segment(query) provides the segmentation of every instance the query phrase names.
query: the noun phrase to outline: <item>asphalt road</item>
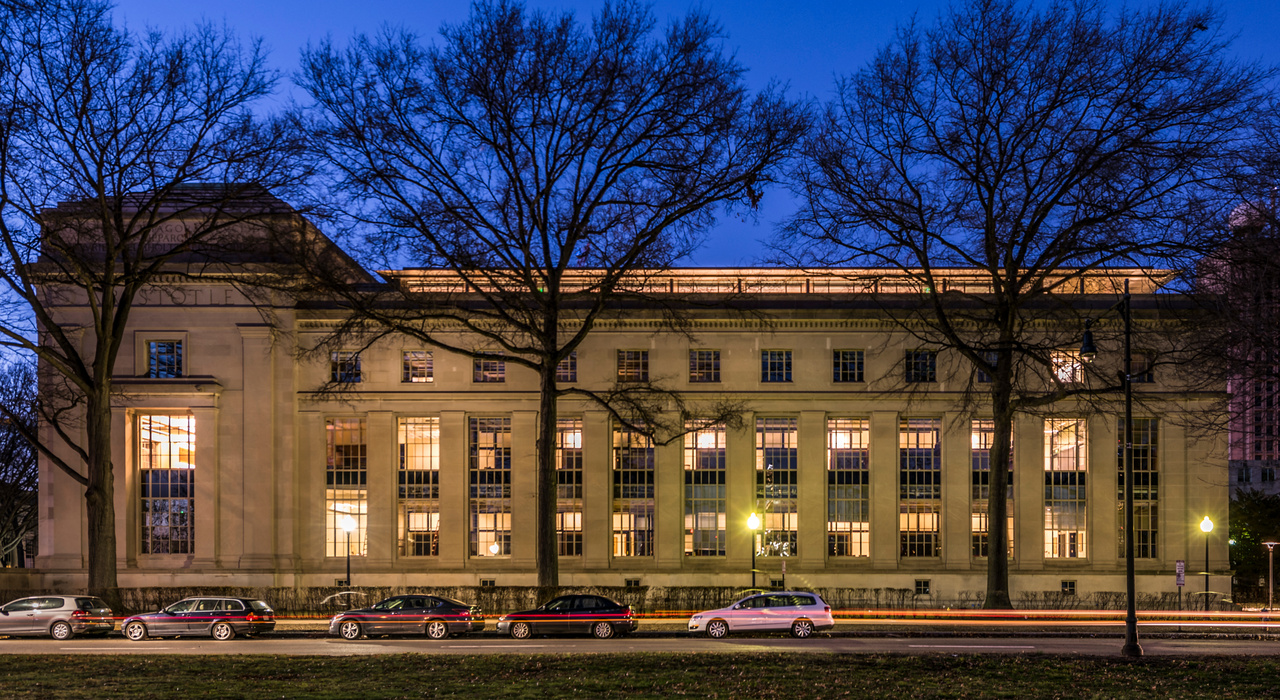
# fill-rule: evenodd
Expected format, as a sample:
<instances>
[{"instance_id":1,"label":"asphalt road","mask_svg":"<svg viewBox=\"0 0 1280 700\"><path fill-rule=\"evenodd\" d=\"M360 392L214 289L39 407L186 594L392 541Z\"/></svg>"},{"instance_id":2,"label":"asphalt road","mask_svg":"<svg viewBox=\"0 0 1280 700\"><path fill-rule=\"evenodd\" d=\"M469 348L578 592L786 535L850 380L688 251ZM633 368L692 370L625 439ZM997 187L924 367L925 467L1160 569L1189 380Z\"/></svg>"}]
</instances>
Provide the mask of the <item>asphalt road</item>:
<instances>
[{"instance_id":1,"label":"asphalt road","mask_svg":"<svg viewBox=\"0 0 1280 700\"><path fill-rule=\"evenodd\" d=\"M803 641L780 636L741 637L716 640L699 637L635 637L607 640L588 638L535 638L527 641L482 637L455 637L439 641L416 638L387 638L347 641L334 638L269 637L218 642L207 639L153 639L134 643L118 637L73 639L69 641L12 638L0 639L0 654L190 654L194 655L277 654L304 656L346 656L411 653L430 654L566 654L591 653L678 652L894 653L911 654L1067 654L1117 657L1123 640L1115 637L1007 638L834 637L820 635ZM1145 654L1149 656L1280 655L1280 641L1240 639L1147 639L1141 641Z\"/></svg>"}]
</instances>

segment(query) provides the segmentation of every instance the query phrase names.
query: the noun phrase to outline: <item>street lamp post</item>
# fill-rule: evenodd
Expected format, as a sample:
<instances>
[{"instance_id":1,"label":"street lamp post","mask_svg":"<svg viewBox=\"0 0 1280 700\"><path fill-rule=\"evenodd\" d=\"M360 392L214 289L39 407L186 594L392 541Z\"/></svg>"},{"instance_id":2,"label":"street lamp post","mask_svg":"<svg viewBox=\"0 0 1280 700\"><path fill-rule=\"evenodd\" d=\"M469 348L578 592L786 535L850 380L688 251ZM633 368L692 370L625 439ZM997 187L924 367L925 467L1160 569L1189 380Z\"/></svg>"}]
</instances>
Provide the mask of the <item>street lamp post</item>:
<instances>
[{"instance_id":1,"label":"street lamp post","mask_svg":"<svg viewBox=\"0 0 1280 700\"><path fill-rule=\"evenodd\" d=\"M752 536L751 550L752 554L751 567L752 581L751 587L756 588L756 551L757 547L756 538L756 533L760 525L760 520L756 513L752 512L749 517L747 522L748 528L751 530Z\"/></svg>"},{"instance_id":2,"label":"street lamp post","mask_svg":"<svg viewBox=\"0 0 1280 700\"><path fill-rule=\"evenodd\" d=\"M1204 611L1208 613L1209 607L1209 580L1210 576L1209 567L1209 534L1214 529L1214 524L1206 514L1200 525L1200 529L1205 533L1205 571L1204 575L1205 583L1205 596Z\"/></svg>"},{"instance_id":3,"label":"street lamp post","mask_svg":"<svg viewBox=\"0 0 1280 700\"><path fill-rule=\"evenodd\" d=\"M1124 292L1119 303L1106 311L1119 308L1123 322L1123 369L1124 419L1124 517L1127 608L1125 622L1125 640L1121 651L1124 656L1138 657L1143 653L1137 636L1135 561L1133 522L1134 518L1133 495L1133 457L1132 452L1133 436L1132 399L1132 324L1129 279L1124 280ZM1090 362L1097 356L1097 350L1089 327L1093 321L1086 322L1080 351L1081 361Z\"/></svg>"},{"instance_id":4,"label":"street lamp post","mask_svg":"<svg viewBox=\"0 0 1280 700\"><path fill-rule=\"evenodd\" d=\"M341 523L341 528L346 532L346 577L344 585L350 588L351 584L351 550L350 546L351 540L351 533L356 529L357 525L356 521L348 514L343 516Z\"/></svg>"},{"instance_id":5,"label":"street lamp post","mask_svg":"<svg viewBox=\"0 0 1280 700\"><path fill-rule=\"evenodd\" d=\"M1273 608L1273 593L1274 555L1273 548L1280 542L1274 541L1266 541L1262 543L1268 548L1269 567L1268 576L1268 612L1271 612Z\"/></svg>"}]
</instances>

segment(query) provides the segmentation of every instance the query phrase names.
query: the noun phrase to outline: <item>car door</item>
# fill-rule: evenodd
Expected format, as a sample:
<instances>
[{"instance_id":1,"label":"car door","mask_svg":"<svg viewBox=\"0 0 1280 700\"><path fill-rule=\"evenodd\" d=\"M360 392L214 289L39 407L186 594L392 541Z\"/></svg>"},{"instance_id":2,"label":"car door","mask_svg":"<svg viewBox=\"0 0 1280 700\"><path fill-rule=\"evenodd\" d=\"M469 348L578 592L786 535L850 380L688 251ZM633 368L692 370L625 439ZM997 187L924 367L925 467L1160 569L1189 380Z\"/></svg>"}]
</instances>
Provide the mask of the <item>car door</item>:
<instances>
[{"instance_id":1,"label":"car door","mask_svg":"<svg viewBox=\"0 0 1280 700\"><path fill-rule=\"evenodd\" d=\"M3 607L0 617L0 634L26 634L32 632L32 620L37 598L29 598L13 601Z\"/></svg>"},{"instance_id":2,"label":"car door","mask_svg":"<svg viewBox=\"0 0 1280 700\"><path fill-rule=\"evenodd\" d=\"M788 630L799 615L799 608L796 602L796 597L788 595L766 595L764 599L764 606L760 610L760 624L758 629L765 630Z\"/></svg>"},{"instance_id":3,"label":"car door","mask_svg":"<svg viewBox=\"0 0 1280 700\"><path fill-rule=\"evenodd\" d=\"M186 634L190 625L189 614L199 599L184 599L169 606L154 616L148 618L146 623L151 636L169 636Z\"/></svg>"},{"instance_id":4,"label":"car door","mask_svg":"<svg viewBox=\"0 0 1280 700\"><path fill-rule=\"evenodd\" d=\"M741 601L732 608L727 615L730 629L746 631L757 629L762 625L762 608L765 602L764 596L754 596Z\"/></svg>"},{"instance_id":5,"label":"car door","mask_svg":"<svg viewBox=\"0 0 1280 700\"><path fill-rule=\"evenodd\" d=\"M541 634L564 634L570 630L570 616L574 613L574 609L578 596L565 596L553 600L542 610L538 612L538 618L533 624L534 631Z\"/></svg>"},{"instance_id":6,"label":"car door","mask_svg":"<svg viewBox=\"0 0 1280 700\"><path fill-rule=\"evenodd\" d=\"M208 634L214 622L219 619L223 601L219 599L198 599L191 609L178 615L185 618L186 623L181 633L196 635Z\"/></svg>"},{"instance_id":7,"label":"car door","mask_svg":"<svg viewBox=\"0 0 1280 700\"><path fill-rule=\"evenodd\" d=\"M575 600L565 625L565 632L575 634L585 634L589 633L594 623L599 619L601 612L600 600L593 596L580 596Z\"/></svg>"},{"instance_id":8,"label":"car door","mask_svg":"<svg viewBox=\"0 0 1280 700\"><path fill-rule=\"evenodd\" d=\"M390 632L396 634L411 634L418 635L426 633L424 620L430 606L430 599L420 596L412 596L406 599L405 604L401 609Z\"/></svg>"},{"instance_id":9,"label":"car door","mask_svg":"<svg viewBox=\"0 0 1280 700\"><path fill-rule=\"evenodd\" d=\"M47 597L36 599L30 619L30 632L39 634L48 631L54 621L59 618L66 619L70 617L70 611L65 600L59 597Z\"/></svg>"}]
</instances>

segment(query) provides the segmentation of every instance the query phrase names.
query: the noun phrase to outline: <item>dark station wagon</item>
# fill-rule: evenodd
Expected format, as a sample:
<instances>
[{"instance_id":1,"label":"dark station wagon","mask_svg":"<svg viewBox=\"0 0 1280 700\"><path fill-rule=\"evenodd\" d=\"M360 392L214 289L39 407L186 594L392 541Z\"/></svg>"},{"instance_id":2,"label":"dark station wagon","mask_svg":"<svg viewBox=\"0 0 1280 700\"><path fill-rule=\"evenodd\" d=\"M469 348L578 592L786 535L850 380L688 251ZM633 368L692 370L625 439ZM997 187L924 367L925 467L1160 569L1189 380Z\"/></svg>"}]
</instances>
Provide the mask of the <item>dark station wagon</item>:
<instances>
[{"instance_id":1,"label":"dark station wagon","mask_svg":"<svg viewBox=\"0 0 1280 700\"><path fill-rule=\"evenodd\" d=\"M346 611L334 616L330 621L329 633L352 641L364 635L424 635L432 639L444 639L450 635L484 630L485 619L479 607L446 597L416 594L392 596L368 608Z\"/></svg>"},{"instance_id":2,"label":"dark station wagon","mask_svg":"<svg viewBox=\"0 0 1280 700\"><path fill-rule=\"evenodd\" d=\"M220 641L232 639L237 635L252 636L273 630L275 625L273 610L264 601L242 598L220 597L194 597L181 600L157 612L128 617L121 628L124 636L133 641L140 641L149 637L184 636L208 636Z\"/></svg>"}]
</instances>

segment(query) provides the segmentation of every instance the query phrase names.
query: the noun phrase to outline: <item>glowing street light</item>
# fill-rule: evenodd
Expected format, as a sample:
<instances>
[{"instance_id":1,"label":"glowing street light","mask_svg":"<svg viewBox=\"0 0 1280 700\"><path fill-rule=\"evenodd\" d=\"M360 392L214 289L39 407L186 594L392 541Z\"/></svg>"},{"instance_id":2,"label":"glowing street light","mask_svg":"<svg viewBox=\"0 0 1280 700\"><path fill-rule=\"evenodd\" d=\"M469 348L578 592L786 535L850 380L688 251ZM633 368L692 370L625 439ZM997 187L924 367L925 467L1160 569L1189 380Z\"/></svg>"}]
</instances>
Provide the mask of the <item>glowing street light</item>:
<instances>
[{"instance_id":1,"label":"glowing street light","mask_svg":"<svg viewBox=\"0 0 1280 700\"><path fill-rule=\"evenodd\" d=\"M752 563L751 567L752 579L752 588L756 588L756 551L757 547L756 540L756 533L760 526L760 520L756 513L752 512L748 518L747 525L752 533L752 544L751 548L752 554Z\"/></svg>"},{"instance_id":2,"label":"glowing street light","mask_svg":"<svg viewBox=\"0 0 1280 700\"><path fill-rule=\"evenodd\" d=\"M1209 608L1209 534L1214 528L1214 524L1206 514L1200 524L1200 528L1205 534L1205 572L1204 576L1205 582L1205 598L1204 609L1207 613Z\"/></svg>"},{"instance_id":3,"label":"glowing street light","mask_svg":"<svg viewBox=\"0 0 1280 700\"><path fill-rule=\"evenodd\" d=\"M342 519L340 525L346 534L346 574L345 585L349 587L351 583L351 533L357 528L357 524L355 520L350 514L345 514Z\"/></svg>"}]
</instances>

